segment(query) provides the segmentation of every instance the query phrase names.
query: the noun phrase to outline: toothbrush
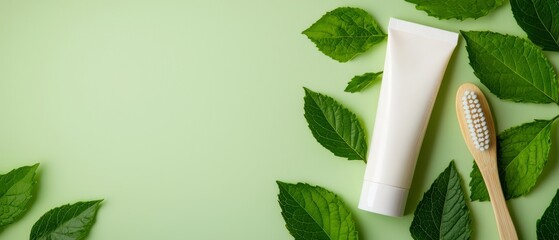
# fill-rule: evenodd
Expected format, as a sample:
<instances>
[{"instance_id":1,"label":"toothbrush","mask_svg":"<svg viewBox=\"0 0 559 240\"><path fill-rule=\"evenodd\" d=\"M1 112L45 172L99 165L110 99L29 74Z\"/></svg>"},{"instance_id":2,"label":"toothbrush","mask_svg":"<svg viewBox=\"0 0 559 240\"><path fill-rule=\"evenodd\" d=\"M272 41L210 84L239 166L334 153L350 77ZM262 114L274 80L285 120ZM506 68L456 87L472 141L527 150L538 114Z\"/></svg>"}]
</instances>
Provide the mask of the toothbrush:
<instances>
[{"instance_id":1,"label":"toothbrush","mask_svg":"<svg viewBox=\"0 0 559 240\"><path fill-rule=\"evenodd\" d=\"M497 224L499 234L501 240L518 240L517 234L505 201L500 182L498 173L496 151L496 137L494 123L488 103L484 95L478 87L473 84L467 83L459 87L456 97L456 110L461 131L467 146L469 150L472 154L485 182L490 198Z\"/></svg>"}]
</instances>

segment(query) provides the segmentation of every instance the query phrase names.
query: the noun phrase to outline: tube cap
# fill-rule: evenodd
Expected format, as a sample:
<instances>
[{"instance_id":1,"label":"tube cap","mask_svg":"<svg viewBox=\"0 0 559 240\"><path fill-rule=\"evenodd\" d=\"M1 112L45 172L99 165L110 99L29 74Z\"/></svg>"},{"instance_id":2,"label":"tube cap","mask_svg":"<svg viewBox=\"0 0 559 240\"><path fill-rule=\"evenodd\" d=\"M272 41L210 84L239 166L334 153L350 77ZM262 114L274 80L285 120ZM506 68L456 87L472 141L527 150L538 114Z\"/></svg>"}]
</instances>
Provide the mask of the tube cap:
<instances>
[{"instance_id":1,"label":"tube cap","mask_svg":"<svg viewBox=\"0 0 559 240\"><path fill-rule=\"evenodd\" d=\"M363 183L362 191L358 207L363 210L384 215L398 217L403 216L409 190L392 186L369 181L365 180Z\"/></svg>"}]
</instances>

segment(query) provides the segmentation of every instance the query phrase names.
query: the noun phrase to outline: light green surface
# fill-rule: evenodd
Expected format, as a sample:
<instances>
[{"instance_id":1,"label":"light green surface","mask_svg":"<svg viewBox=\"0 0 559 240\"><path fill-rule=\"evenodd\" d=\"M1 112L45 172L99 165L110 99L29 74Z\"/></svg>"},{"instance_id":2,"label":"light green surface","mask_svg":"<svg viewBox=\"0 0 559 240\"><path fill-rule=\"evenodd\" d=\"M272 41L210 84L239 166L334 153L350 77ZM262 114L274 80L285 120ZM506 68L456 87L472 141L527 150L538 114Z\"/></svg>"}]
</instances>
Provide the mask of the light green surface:
<instances>
[{"instance_id":1,"label":"light green surface","mask_svg":"<svg viewBox=\"0 0 559 240\"><path fill-rule=\"evenodd\" d=\"M263 1L249 0L229 1L175 0L25 1L7 0L0 3L0 172L40 161L38 193L31 210L19 221L0 232L0 239L27 239L33 223L47 210L66 203L101 198L105 199L89 239L292 239L284 226L277 200L276 180L317 184L338 193L353 211L363 239L411 239L408 231L416 204L438 174L454 159L467 186L472 159L460 135L454 111L454 92L461 83L469 81L479 84L470 67L462 39L451 62L438 97L418 163L405 218L390 218L358 210L357 206L365 165L360 161L348 161L334 156L314 140L303 116L303 86L333 96L361 117L371 139L380 83L360 94L346 94L343 90L353 75L382 70L386 41L349 63L338 63L319 52L301 32L326 12L340 6L360 7L370 12L385 30L391 16L454 31L463 30L490 30L525 36L515 22L508 3L489 16L477 20L457 21L440 21L414 9L413 5L402 0L324 1ZM534 191L525 197L508 202L521 239L536 239L536 222L559 187L558 151L552 149L552 157ZM488 94L500 130L539 118L549 119L559 113L559 107L552 105L519 104L501 101ZM473 239L498 239L490 203L470 203L473 217ZM559 55L547 53L558 67Z\"/></svg>"}]
</instances>

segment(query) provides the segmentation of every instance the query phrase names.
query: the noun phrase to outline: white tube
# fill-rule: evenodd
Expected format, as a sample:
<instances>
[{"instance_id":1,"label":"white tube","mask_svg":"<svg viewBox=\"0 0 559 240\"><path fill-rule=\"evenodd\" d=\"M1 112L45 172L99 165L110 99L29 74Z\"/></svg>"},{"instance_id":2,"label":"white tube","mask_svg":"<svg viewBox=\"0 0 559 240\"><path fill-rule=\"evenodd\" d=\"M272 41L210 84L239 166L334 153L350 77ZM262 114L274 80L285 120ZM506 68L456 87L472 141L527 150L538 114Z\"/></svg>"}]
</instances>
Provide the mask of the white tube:
<instances>
[{"instance_id":1,"label":"white tube","mask_svg":"<svg viewBox=\"0 0 559 240\"><path fill-rule=\"evenodd\" d=\"M380 214L392 216L399 216L403 215L419 152L439 87L450 58L457 44L459 34L391 18L388 29L388 43L381 89L372 140L370 145L366 170L359 205L360 209Z\"/></svg>"}]
</instances>

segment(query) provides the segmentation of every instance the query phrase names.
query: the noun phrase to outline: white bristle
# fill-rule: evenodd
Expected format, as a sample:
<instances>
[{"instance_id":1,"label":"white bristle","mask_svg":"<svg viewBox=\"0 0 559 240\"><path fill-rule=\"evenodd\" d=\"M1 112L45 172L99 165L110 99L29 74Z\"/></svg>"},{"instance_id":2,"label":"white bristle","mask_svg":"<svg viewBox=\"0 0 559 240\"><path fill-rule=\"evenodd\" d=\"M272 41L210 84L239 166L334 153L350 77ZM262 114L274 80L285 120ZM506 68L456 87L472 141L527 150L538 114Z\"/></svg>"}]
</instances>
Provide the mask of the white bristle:
<instances>
[{"instance_id":1,"label":"white bristle","mask_svg":"<svg viewBox=\"0 0 559 240\"><path fill-rule=\"evenodd\" d=\"M489 136L489 132L487 127L487 123L480 102L476 93L471 91L465 91L462 97L462 103L465 116L468 127L470 133L470 137L474 145L478 150L483 151L488 150L490 143Z\"/></svg>"}]
</instances>

